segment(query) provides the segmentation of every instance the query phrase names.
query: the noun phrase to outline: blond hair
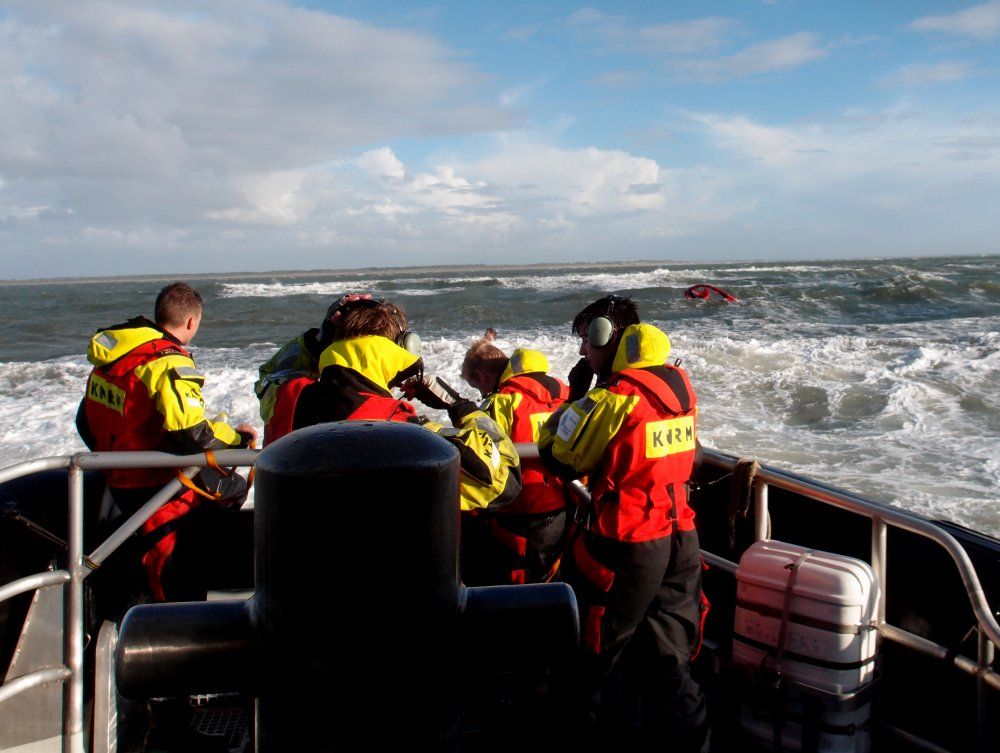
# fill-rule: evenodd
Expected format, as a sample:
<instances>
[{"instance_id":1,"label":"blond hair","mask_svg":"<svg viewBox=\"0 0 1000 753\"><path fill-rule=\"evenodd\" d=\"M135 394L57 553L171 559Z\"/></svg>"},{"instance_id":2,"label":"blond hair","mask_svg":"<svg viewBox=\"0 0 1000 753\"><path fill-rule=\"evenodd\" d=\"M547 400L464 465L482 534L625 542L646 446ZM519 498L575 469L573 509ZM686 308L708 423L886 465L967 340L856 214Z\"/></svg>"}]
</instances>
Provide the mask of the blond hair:
<instances>
[{"instance_id":1,"label":"blond hair","mask_svg":"<svg viewBox=\"0 0 1000 753\"><path fill-rule=\"evenodd\" d=\"M509 359L507 355L487 338L483 338L474 342L466 352L462 365L461 376L467 381L473 370L483 370L498 377Z\"/></svg>"}]
</instances>

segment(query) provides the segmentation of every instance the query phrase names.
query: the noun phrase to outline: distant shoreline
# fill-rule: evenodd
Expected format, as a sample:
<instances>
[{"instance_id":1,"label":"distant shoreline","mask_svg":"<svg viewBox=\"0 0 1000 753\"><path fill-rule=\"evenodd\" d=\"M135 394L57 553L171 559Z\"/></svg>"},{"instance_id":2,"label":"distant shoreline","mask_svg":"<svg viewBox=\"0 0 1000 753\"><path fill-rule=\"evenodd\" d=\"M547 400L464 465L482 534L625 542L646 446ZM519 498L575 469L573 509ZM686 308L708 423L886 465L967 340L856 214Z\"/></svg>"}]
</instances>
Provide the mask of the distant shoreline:
<instances>
[{"instance_id":1,"label":"distant shoreline","mask_svg":"<svg viewBox=\"0 0 1000 753\"><path fill-rule=\"evenodd\" d=\"M573 268L586 269L619 269L629 267L649 267L696 263L702 264L725 263L739 263L704 260L689 262L681 260L636 260L629 261L549 263L529 264L483 264L374 267L343 269L279 270L256 272L222 272L177 274L173 273L84 277L32 278L21 280L10 279L0 280L0 286L21 285L47 285L118 282L146 282L166 280L253 280L280 277L285 278L363 276L375 273L464 273L495 270L512 271L540 271Z\"/></svg>"},{"instance_id":2,"label":"distant shoreline","mask_svg":"<svg viewBox=\"0 0 1000 753\"><path fill-rule=\"evenodd\" d=\"M373 274L445 274L499 271L509 272L578 269L582 270L635 268L653 268L661 266L694 265L742 265L779 264L789 265L862 262L874 262L911 259L940 258L982 258L996 256L1000 254L929 254L912 256L841 257L818 259L769 259L739 260L702 259L694 260L668 259L589 262L551 262L532 264L479 264L372 267L341 269L278 270L251 272L171 273L154 274L14 279L0 279L0 287L15 286L59 285L118 282L148 282L178 280L258 280L278 277L296 279L303 278L361 276Z\"/></svg>"}]
</instances>

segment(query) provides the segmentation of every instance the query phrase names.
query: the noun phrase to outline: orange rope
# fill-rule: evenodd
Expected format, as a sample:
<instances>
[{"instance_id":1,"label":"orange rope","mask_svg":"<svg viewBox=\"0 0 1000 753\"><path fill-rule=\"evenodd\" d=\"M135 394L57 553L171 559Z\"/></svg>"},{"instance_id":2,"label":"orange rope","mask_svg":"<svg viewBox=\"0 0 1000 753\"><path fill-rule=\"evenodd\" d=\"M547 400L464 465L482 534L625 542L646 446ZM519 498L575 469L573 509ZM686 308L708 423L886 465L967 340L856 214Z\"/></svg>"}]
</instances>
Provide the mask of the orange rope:
<instances>
[{"instance_id":1,"label":"orange rope","mask_svg":"<svg viewBox=\"0 0 1000 753\"><path fill-rule=\"evenodd\" d=\"M209 492L196 485L190 477L184 475L182 471L178 468L177 475L177 480L184 486L206 499L215 500L222 498L223 494ZM219 472L223 476L228 477L232 475L234 471L232 468L225 468L219 465L212 450L206 450L204 453L208 466ZM252 466L247 477L248 489L252 486L254 473L254 469ZM254 449L255 441L249 443L249 449Z\"/></svg>"},{"instance_id":2,"label":"orange rope","mask_svg":"<svg viewBox=\"0 0 1000 753\"><path fill-rule=\"evenodd\" d=\"M220 499L222 495L218 493L210 493L197 486L190 478L178 470L177 473L177 480L184 486L201 496L207 499L214 500Z\"/></svg>"}]
</instances>

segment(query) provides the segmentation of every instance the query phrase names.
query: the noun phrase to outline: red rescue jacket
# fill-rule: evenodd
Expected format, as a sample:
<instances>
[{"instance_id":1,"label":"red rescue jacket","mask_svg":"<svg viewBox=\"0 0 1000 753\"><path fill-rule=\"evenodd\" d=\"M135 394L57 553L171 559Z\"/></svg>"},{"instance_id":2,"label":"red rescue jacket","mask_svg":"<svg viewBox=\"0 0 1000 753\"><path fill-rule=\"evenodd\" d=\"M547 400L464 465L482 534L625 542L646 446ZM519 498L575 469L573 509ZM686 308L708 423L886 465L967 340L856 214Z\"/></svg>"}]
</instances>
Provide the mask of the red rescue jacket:
<instances>
[{"instance_id":1,"label":"red rescue jacket","mask_svg":"<svg viewBox=\"0 0 1000 753\"><path fill-rule=\"evenodd\" d=\"M316 381L313 377L302 376L274 385L276 395L271 418L265 423L263 445L267 445L292 431L295 408L302 389Z\"/></svg>"},{"instance_id":2,"label":"red rescue jacket","mask_svg":"<svg viewBox=\"0 0 1000 753\"><path fill-rule=\"evenodd\" d=\"M112 363L94 368L88 380L85 407L87 422L96 443L95 451L146 451L161 448L166 433L161 415L157 410L155 399L134 373L137 367L168 354L175 353L190 357L189 353L179 344L165 338L152 340L140 345ZM108 486L115 488L135 488L161 486L175 477L175 470L169 468L149 469L118 469L107 471Z\"/></svg>"},{"instance_id":3,"label":"red rescue jacket","mask_svg":"<svg viewBox=\"0 0 1000 753\"><path fill-rule=\"evenodd\" d=\"M538 379L542 374L529 373L515 376L504 381L498 390L499 394L520 394L522 397L513 413L513 419L509 432L510 439L516 443L534 444L537 439L537 427L568 398L568 386L558 381L559 394L554 396L549 389ZM546 470L538 458L522 460L522 491L512 504L498 510L496 514L543 514L562 509L566 504L563 481Z\"/></svg>"},{"instance_id":4,"label":"red rescue jacket","mask_svg":"<svg viewBox=\"0 0 1000 753\"><path fill-rule=\"evenodd\" d=\"M694 530L694 513L688 504L686 485L693 470L696 453L696 400L694 391L685 372L676 366L665 365L654 369L627 369L614 373L605 387L611 393L639 396L638 400L620 429L609 444L600 470L591 475L594 520L590 529L612 539L635 541L651 540L670 533L675 519L680 531ZM683 403L669 381L674 382L687 393Z\"/></svg>"}]
</instances>

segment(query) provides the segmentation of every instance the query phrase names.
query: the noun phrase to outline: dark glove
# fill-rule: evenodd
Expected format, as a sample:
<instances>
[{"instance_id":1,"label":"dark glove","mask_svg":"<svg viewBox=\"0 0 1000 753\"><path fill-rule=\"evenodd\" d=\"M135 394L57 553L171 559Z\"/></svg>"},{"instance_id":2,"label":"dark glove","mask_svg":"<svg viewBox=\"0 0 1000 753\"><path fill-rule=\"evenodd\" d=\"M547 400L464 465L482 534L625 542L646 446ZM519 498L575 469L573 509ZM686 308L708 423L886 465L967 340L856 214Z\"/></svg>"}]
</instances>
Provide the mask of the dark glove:
<instances>
[{"instance_id":1,"label":"dark glove","mask_svg":"<svg viewBox=\"0 0 1000 753\"><path fill-rule=\"evenodd\" d=\"M590 389L594 377L594 373L585 358L581 358L570 371L568 377L569 389L569 401L575 401L585 396Z\"/></svg>"},{"instance_id":2,"label":"dark glove","mask_svg":"<svg viewBox=\"0 0 1000 753\"><path fill-rule=\"evenodd\" d=\"M472 400L464 398L460 398L451 405L448 409L448 415L454 427L459 427L466 415L480 409Z\"/></svg>"},{"instance_id":3,"label":"dark glove","mask_svg":"<svg viewBox=\"0 0 1000 753\"><path fill-rule=\"evenodd\" d=\"M426 406L433 409L448 409L462 397L452 387L439 377L428 375L405 382L402 388L407 397L418 400Z\"/></svg>"}]
</instances>

